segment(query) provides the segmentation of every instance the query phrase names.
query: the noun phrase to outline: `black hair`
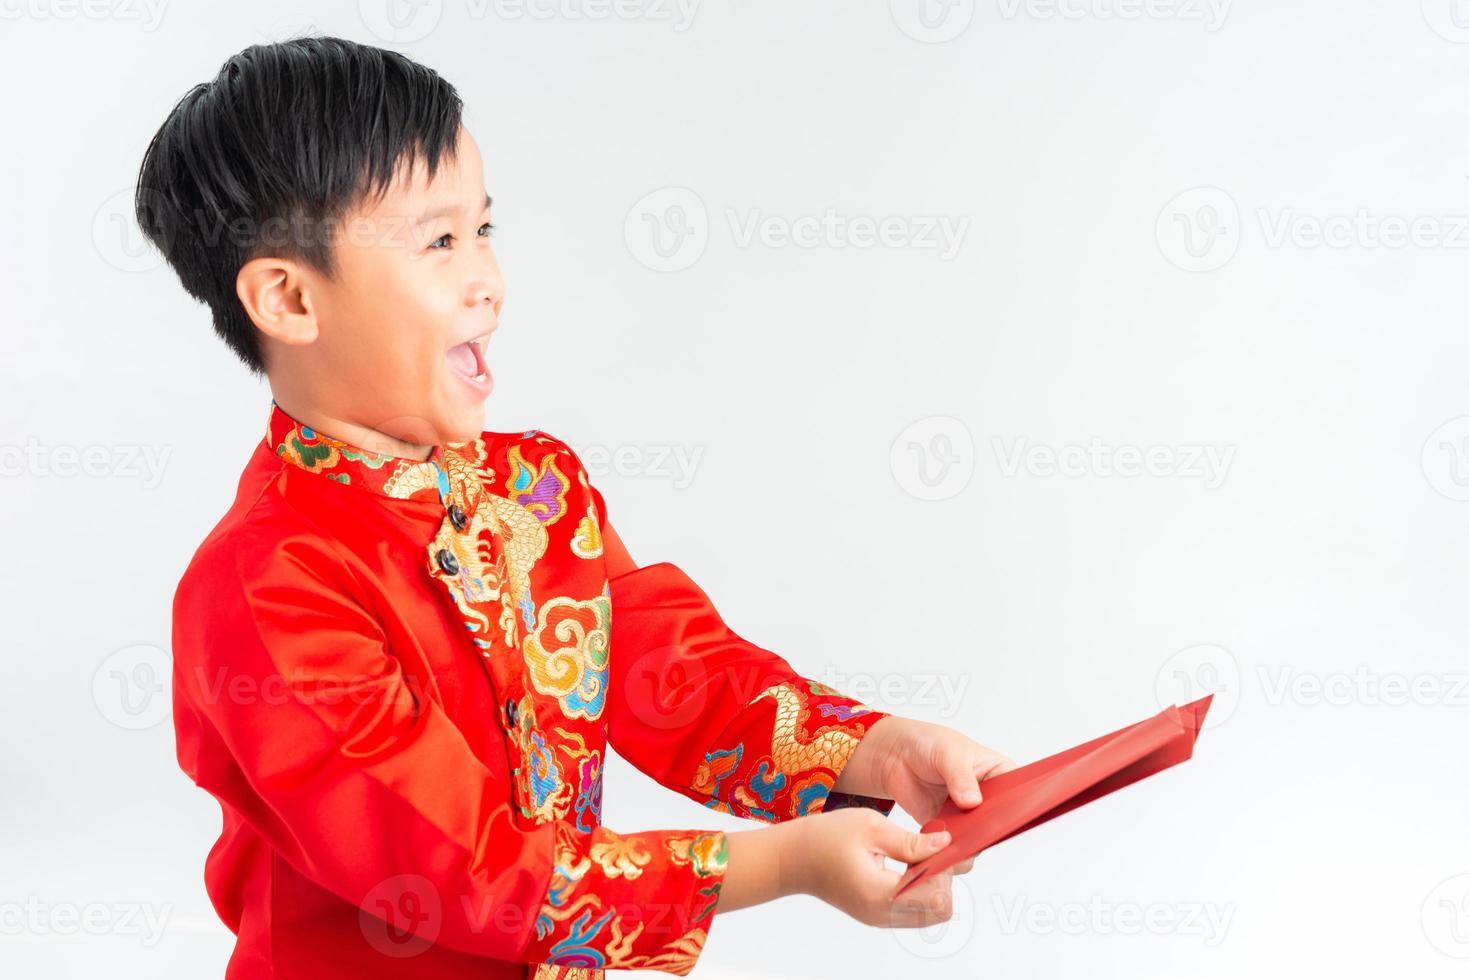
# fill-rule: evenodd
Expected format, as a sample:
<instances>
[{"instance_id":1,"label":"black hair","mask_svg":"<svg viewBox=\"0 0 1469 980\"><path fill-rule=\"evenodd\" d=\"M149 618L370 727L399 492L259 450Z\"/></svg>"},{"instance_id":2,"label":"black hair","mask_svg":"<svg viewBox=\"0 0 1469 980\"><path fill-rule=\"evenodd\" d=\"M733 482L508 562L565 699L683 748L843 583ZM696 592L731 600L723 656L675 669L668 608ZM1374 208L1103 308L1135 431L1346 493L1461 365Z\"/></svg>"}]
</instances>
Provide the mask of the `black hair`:
<instances>
[{"instance_id":1,"label":"black hair","mask_svg":"<svg viewBox=\"0 0 1469 980\"><path fill-rule=\"evenodd\" d=\"M176 104L150 142L141 165L133 206L142 233L162 254L189 294L211 308L214 330L257 377L264 372L260 335L237 297L235 282L240 268L257 255L277 255L305 263L330 278L335 273L330 230L357 204L385 193L398 166L422 156L431 179L442 156L455 157L463 104L454 87L432 70L396 52L334 37L302 37L247 48L227 59L213 80L196 85Z\"/></svg>"}]
</instances>

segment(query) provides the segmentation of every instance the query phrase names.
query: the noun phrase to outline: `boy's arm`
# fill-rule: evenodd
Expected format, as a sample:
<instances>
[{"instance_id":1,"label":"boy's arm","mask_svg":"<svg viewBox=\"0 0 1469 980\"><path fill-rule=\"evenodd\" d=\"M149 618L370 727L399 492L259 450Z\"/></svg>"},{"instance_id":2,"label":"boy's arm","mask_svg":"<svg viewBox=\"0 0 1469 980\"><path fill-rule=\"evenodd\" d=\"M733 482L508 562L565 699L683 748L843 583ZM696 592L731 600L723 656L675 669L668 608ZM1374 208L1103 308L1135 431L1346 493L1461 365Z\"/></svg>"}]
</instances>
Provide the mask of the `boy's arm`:
<instances>
[{"instance_id":1,"label":"boy's arm","mask_svg":"<svg viewBox=\"0 0 1469 980\"><path fill-rule=\"evenodd\" d=\"M294 868L346 900L374 914L412 902L439 912L421 921L435 927L430 942L501 960L658 969L683 976L693 967L703 948L726 868L727 842L721 831L663 830L618 835L604 827L583 835L565 821L530 826L512 806L512 784L505 771L484 765L432 696L410 684L345 565L328 544L313 535L243 534L189 570L180 586L174 606L175 712L180 764L198 783L245 817Z\"/></svg>"},{"instance_id":2,"label":"boy's arm","mask_svg":"<svg viewBox=\"0 0 1469 980\"><path fill-rule=\"evenodd\" d=\"M785 659L738 636L724 622L707 595L682 570L667 562L638 567L608 520L603 496L592 486L611 589L611 642L607 737L614 750L663 785L718 810L771 823L846 806L864 806L889 814L894 800L832 791L868 730L888 715L797 673Z\"/></svg>"}]
</instances>

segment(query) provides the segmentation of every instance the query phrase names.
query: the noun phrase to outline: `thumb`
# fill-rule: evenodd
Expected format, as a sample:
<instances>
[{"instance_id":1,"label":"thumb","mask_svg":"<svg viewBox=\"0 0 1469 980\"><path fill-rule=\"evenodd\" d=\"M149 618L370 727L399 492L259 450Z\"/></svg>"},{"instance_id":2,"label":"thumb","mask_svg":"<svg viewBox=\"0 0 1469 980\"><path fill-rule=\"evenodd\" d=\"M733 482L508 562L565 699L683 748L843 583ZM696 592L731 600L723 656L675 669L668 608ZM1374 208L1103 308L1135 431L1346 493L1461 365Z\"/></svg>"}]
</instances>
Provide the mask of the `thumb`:
<instances>
[{"instance_id":1,"label":"thumb","mask_svg":"<svg viewBox=\"0 0 1469 980\"><path fill-rule=\"evenodd\" d=\"M944 778L949 796L961 807L968 808L979 804L982 798L976 766L973 762L967 759L949 761L944 770Z\"/></svg>"},{"instance_id":2,"label":"thumb","mask_svg":"<svg viewBox=\"0 0 1469 980\"><path fill-rule=\"evenodd\" d=\"M886 855L907 864L914 864L939 851L950 842L951 836L947 829L928 833L907 830L893 821L885 821L881 827L875 844Z\"/></svg>"}]
</instances>

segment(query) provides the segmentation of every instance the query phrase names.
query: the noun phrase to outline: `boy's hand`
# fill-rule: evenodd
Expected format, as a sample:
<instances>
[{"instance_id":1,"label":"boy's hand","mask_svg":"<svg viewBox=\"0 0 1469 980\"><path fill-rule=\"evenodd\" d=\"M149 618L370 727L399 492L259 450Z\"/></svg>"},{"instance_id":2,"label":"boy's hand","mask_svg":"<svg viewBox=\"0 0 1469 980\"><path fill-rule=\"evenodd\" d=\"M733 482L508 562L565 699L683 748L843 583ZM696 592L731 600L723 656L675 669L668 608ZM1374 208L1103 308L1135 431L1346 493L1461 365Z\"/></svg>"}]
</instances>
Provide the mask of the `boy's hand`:
<instances>
[{"instance_id":1,"label":"boy's hand","mask_svg":"<svg viewBox=\"0 0 1469 980\"><path fill-rule=\"evenodd\" d=\"M949 832L923 834L907 829L869 808L846 808L806 816L787 825L792 834L781 854L781 892L811 894L865 924L893 928L919 928L948 920L952 914L952 870L931 876L897 898L893 897L902 874L885 866L885 856L913 865L949 843Z\"/></svg>"},{"instance_id":2,"label":"boy's hand","mask_svg":"<svg viewBox=\"0 0 1469 980\"><path fill-rule=\"evenodd\" d=\"M921 825L934 817L949 797L966 810L982 800L980 781L1016 768L1014 761L950 728L913 719L890 715L875 722L863 737L832 790L891 799ZM972 857L953 866L953 873L966 873L973 865Z\"/></svg>"}]
</instances>

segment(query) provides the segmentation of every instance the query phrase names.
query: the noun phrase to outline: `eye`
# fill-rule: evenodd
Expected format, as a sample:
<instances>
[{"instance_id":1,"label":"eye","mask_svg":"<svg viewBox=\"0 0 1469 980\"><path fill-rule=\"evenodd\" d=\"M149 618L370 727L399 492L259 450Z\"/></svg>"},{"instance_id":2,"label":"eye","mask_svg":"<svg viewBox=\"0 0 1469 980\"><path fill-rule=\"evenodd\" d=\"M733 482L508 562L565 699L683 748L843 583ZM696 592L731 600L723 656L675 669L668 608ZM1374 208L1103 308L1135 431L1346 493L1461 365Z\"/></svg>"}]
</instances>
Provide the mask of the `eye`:
<instances>
[{"instance_id":1,"label":"eye","mask_svg":"<svg viewBox=\"0 0 1469 980\"><path fill-rule=\"evenodd\" d=\"M432 249L436 247L440 242L444 242L447 246L447 241L452 241L453 237L452 233L446 233L430 243L429 248Z\"/></svg>"},{"instance_id":2,"label":"eye","mask_svg":"<svg viewBox=\"0 0 1469 980\"><path fill-rule=\"evenodd\" d=\"M482 237L492 237L495 226L491 222L486 222L479 229Z\"/></svg>"}]
</instances>

